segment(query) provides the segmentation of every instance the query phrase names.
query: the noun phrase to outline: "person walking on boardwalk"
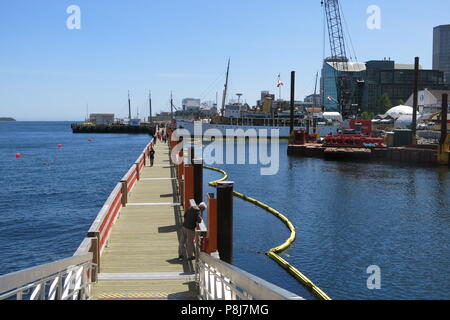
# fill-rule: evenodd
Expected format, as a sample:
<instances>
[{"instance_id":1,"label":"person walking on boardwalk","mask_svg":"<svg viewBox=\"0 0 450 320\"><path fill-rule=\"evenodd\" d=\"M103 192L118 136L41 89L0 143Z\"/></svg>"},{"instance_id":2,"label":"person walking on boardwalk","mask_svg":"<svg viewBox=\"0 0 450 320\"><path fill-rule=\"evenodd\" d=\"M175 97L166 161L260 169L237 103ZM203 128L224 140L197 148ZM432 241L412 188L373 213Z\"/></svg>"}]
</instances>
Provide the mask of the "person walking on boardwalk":
<instances>
[{"instance_id":1,"label":"person walking on boardwalk","mask_svg":"<svg viewBox=\"0 0 450 320\"><path fill-rule=\"evenodd\" d=\"M154 160L155 154L155 150L154 152L153 146L150 150L149 156L150 160L150 166L153 167Z\"/></svg>"},{"instance_id":2,"label":"person walking on boardwalk","mask_svg":"<svg viewBox=\"0 0 450 320\"><path fill-rule=\"evenodd\" d=\"M186 247L187 257L188 260L195 260L194 253L194 245L195 229L198 223L201 223L202 219L202 212L207 208L206 204L203 202L198 205L199 206L192 207L185 213L184 217L184 221L182 229L181 237L179 245L179 258L184 259L183 252L184 247Z\"/></svg>"}]
</instances>

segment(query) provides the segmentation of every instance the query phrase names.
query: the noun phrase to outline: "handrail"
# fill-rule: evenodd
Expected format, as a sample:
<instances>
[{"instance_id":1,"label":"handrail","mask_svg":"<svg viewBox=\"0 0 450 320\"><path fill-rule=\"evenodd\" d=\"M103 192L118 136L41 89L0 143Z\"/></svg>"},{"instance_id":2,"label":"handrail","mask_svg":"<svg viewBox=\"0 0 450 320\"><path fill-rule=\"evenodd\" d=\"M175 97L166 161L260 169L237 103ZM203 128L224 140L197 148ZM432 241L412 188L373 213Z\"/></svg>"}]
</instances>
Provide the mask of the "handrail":
<instances>
[{"instance_id":1,"label":"handrail","mask_svg":"<svg viewBox=\"0 0 450 320\"><path fill-rule=\"evenodd\" d=\"M93 253L87 253L80 256L75 256L54 262L0 276L0 300L15 296L20 299L31 290L34 289L30 299L45 298L46 293L45 288L47 283L52 282L52 284L48 293L50 299L57 299L56 290L60 298L66 298L70 297L77 298L80 291L84 291L79 298L85 298L89 297L89 283L88 276L93 265L92 262ZM62 288L62 281L65 276L66 285ZM62 294L63 288L67 295ZM76 281L77 285L72 286Z\"/></svg>"},{"instance_id":2,"label":"handrail","mask_svg":"<svg viewBox=\"0 0 450 320\"><path fill-rule=\"evenodd\" d=\"M198 275L200 283L200 298L208 300L212 299L235 300L304 300L303 298L264 280L247 272L207 254L202 252L199 258L199 266Z\"/></svg>"},{"instance_id":3,"label":"handrail","mask_svg":"<svg viewBox=\"0 0 450 320\"><path fill-rule=\"evenodd\" d=\"M74 256L81 256L85 255L89 253L92 247L92 241L96 239L94 238L84 238L82 242L74 254Z\"/></svg>"},{"instance_id":4,"label":"handrail","mask_svg":"<svg viewBox=\"0 0 450 320\"><path fill-rule=\"evenodd\" d=\"M109 196L107 200L101 209L99 213L92 224L89 230L89 232L99 231L102 224L105 218L109 213L111 205L116 197L119 192L120 194L121 188L121 184L117 184Z\"/></svg>"},{"instance_id":5,"label":"handrail","mask_svg":"<svg viewBox=\"0 0 450 320\"><path fill-rule=\"evenodd\" d=\"M98 255L101 255L108 241L112 226L119 216L121 207L123 206L126 201L128 195L132 190L138 177L137 170L142 171L145 164L146 156L151 145L153 144L154 140L152 139L143 150L137 160L122 178L120 183L117 184L111 193L92 224L88 231L88 237L96 237L98 240ZM126 187L125 191L123 187L123 182ZM124 195L125 192L128 193Z\"/></svg>"}]
</instances>

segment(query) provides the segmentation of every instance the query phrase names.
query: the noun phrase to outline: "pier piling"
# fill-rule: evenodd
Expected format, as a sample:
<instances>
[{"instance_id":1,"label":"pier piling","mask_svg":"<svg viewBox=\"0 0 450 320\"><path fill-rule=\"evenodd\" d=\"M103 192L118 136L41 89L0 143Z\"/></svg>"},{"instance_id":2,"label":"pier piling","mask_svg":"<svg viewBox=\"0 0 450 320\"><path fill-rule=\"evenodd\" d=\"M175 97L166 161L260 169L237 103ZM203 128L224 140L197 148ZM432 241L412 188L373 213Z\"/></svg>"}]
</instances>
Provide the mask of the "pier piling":
<instances>
[{"instance_id":1,"label":"pier piling","mask_svg":"<svg viewBox=\"0 0 450 320\"><path fill-rule=\"evenodd\" d=\"M233 256L233 190L234 182L228 181L217 182L217 243L220 259L225 262L232 264Z\"/></svg>"},{"instance_id":2,"label":"pier piling","mask_svg":"<svg viewBox=\"0 0 450 320\"><path fill-rule=\"evenodd\" d=\"M295 71L292 71L291 74L291 88L290 107L290 135L291 135L294 129L294 115L295 97Z\"/></svg>"},{"instance_id":3,"label":"pier piling","mask_svg":"<svg viewBox=\"0 0 450 320\"><path fill-rule=\"evenodd\" d=\"M447 136L448 131L447 128L447 124L448 118L447 120L448 108L448 94L443 94L442 97L442 104L441 123L441 137L440 144L443 145Z\"/></svg>"},{"instance_id":4,"label":"pier piling","mask_svg":"<svg viewBox=\"0 0 450 320\"><path fill-rule=\"evenodd\" d=\"M418 102L418 91L419 71L419 57L415 57L415 65L414 82L413 103L413 108L412 125L413 143L416 143L417 118Z\"/></svg>"},{"instance_id":5,"label":"pier piling","mask_svg":"<svg viewBox=\"0 0 450 320\"><path fill-rule=\"evenodd\" d=\"M203 159L198 158L200 159L194 159L194 165L193 163L194 171L194 199L197 204L199 204L204 201L203 200Z\"/></svg>"}]
</instances>

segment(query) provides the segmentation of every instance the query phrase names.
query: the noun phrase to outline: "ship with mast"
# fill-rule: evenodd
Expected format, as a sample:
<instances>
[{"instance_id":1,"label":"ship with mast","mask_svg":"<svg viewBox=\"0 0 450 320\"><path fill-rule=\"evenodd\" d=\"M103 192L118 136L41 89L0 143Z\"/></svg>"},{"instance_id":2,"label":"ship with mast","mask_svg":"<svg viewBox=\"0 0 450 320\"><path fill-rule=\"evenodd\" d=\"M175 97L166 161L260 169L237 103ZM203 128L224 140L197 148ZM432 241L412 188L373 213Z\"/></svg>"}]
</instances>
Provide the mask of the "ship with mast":
<instances>
[{"instance_id":1,"label":"ship with mast","mask_svg":"<svg viewBox=\"0 0 450 320\"><path fill-rule=\"evenodd\" d=\"M262 130L266 129L270 137L272 129L277 131L280 138L289 138L291 133L291 120L290 116L289 103L281 99L281 93L278 100L272 95L265 91L262 92L261 105L251 109L247 104L240 101L241 94L237 94L238 98L237 102L226 104L228 95L231 58L227 65L224 89L223 91L221 108L218 116L207 117L198 119L196 121L184 119L180 117L174 117L176 123L176 127L188 130L194 136L208 137L212 135L216 138L219 131L224 138L227 134L227 130L232 130L237 133L237 136L244 135L246 136L249 130L255 130L257 134ZM328 118L324 117L325 113L318 107L317 100L317 73L316 78L316 86L312 108L306 108L294 107L293 128L296 130L305 130L320 137L330 134L336 133L340 125L341 118L335 116ZM279 89L284 85L279 76L277 85ZM194 124L198 124L196 130L194 130ZM210 129L215 129L213 134Z\"/></svg>"}]
</instances>

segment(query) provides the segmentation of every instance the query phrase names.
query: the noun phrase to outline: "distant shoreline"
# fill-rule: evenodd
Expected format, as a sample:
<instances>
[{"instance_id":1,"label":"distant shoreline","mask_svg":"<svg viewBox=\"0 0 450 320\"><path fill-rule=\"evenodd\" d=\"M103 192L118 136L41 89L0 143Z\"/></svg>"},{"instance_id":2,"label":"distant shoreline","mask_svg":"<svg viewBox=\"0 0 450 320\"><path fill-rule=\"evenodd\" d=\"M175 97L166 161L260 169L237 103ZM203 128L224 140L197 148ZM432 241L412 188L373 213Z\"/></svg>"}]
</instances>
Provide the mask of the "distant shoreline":
<instances>
[{"instance_id":1,"label":"distant shoreline","mask_svg":"<svg viewBox=\"0 0 450 320\"><path fill-rule=\"evenodd\" d=\"M5 117L0 117L0 122L15 122L17 121L13 118Z\"/></svg>"}]
</instances>

